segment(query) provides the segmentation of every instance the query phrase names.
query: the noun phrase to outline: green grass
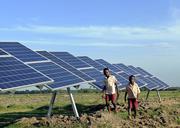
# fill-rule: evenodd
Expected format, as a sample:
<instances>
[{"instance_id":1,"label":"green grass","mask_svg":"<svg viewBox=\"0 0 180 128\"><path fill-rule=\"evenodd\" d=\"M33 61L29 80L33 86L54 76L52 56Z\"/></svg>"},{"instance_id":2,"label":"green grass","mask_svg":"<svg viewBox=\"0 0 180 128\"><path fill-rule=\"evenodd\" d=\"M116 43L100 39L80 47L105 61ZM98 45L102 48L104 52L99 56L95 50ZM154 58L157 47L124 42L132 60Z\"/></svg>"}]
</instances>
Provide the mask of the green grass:
<instances>
[{"instance_id":1,"label":"green grass","mask_svg":"<svg viewBox=\"0 0 180 128\"><path fill-rule=\"evenodd\" d=\"M21 124L16 124L15 121L23 117L30 117L34 116L39 117L46 116L48 109L49 103L51 98L51 94L17 94L13 95L1 94L0 97L0 126L6 125L10 128L23 127L18 125L20 125ZM76 102L79 113L91 113L96 110L92 108L100 104L105 104L104 100L101 97L101 93L92 92L90 93L78 93L74 92L74 98ZM70 100L69 101L69 96L65 93L59 93L57 96L54 106L53 110L53 114L73 115L73 113ZM180 103L176 103L175 103L171 105L171 108L160 106L156 108L152 109L148 109L147 112L150 117L152 117L156 114L158 117L159 112L163 109L169 109L169 111L172 111L177 108L180 108ZM180 91L164 91L160 92L162 99L163 100L172 99L176 99L177 101L178 102L180 98ZM157 94L155 91L151 91L149 95L149 100L148 98L149 103L153 102L157 102L158 105L158 99ZM116 115L123 119L127 119L127 112L121 112ZM124 99L124 92L120 92L119 100L117 101L121 104L124 104L123 97ZM142 91L140 98L140 101L144 101L147 93L146 91ZM74 124L78 127L86 127L85 125L77 123L78 124ZM180 122L180 118L177 118L176 122L179 124ZM112 127L104 123L105 126L101 126L104 127ZM154 109L158 109L155 112ZM139 110L140 112L143 110Z\"/></svg>"}]
</instances>

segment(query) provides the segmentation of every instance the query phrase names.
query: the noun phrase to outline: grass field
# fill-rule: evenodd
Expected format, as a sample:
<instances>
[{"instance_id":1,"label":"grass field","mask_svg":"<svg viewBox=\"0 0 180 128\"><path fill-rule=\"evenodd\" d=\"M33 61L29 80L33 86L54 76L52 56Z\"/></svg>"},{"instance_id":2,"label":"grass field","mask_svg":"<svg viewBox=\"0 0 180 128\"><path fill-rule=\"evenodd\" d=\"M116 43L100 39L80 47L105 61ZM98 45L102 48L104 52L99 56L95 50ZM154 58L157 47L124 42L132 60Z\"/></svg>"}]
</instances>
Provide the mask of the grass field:
<instances>
[{"instance_id":1,"label":"grass field","mask_svg":"<svg viewBox=\"0 0 180 128\"><path fill-rule=\"evenodd\" d=\"M160 92L162 99L161 103L158 102L158 98L155 90L150 93L148 101L145 101L146 91L143 91L141 94L139 111L138 114L138 118L130 121L127 117L127 110L126 112L127 105L123 102L124 92L121 92L120 97L118 101L120 103L119 108L120 106L120 112L114 113L109 114L106 110L100 111L102 106L105 102L101 97L101 93L95 93L97 92L89 93L82 93L73 92L74 96L77 106L79 112L82 118L84 116L88 121L80 122L76 121L72 122L69 121L67 125L61 123L63 122L58 118L67 118L68 121L70 116L72 119L73 113L70 102L69 97L66 93L58 93L53 110L54 116L49 120L45 118L48 108L49 102L52 94L16 94L12 95L2 94L0 96L0 126L3 127L13 128L20 127L32 127L30 128L39 127L44 127L42 128L51 127L103 127L101 128L108 127L161 127L180 127L180 91L162 91ZM100 113L100 117L97 116L97 113ZM93 113L96 113L95 117L94 117Z\"/></svg>"}]
</instances>

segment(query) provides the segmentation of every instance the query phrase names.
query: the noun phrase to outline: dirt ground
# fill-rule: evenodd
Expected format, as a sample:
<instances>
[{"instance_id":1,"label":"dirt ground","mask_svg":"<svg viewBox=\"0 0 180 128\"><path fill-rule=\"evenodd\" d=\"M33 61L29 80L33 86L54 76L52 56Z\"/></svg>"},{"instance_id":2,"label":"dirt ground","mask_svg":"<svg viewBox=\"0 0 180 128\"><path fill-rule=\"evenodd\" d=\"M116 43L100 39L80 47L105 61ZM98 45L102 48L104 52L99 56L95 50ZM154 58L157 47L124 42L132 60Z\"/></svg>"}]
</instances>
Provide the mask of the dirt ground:
<instances>
[{"instance_id":1,"label":"dirt ground","mask_svg":"<svg viewBox=\"0 0 180 128\"><path fill-rule=\"evenodd\" d=\"M115 112L108 113L106 109L105 109L103 105L98 105L90 109L98 110L92 113L88 114L82 114L80 115L80 119L78 120L73 116L59 115L55 115L53 116L49 119L45 117L40 117L22 118L16 121L16 125L20 127L41 127L62 128L60 127L68 128L75 127L84 128L88 127L89 128L125 128L157 128L161 127L168 128L180 128L180 99L172 98L166 98L161 101L161 103L157 102L159 101L140 102L139 105L138 115L136 119L128 119L127 116L127 105L122 104L118 105L119 111L118 113L113 113Z\"/></svg>"}]
</instances>

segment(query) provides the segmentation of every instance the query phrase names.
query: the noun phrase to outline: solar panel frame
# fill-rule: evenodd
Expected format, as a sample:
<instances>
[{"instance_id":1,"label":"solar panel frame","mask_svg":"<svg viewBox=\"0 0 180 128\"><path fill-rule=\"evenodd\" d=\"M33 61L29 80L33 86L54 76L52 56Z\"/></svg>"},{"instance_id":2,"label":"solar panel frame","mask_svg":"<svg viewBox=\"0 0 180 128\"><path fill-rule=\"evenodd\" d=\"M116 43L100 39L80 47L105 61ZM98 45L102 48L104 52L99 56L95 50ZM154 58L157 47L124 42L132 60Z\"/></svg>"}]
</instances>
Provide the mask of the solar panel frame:
<instances>
[{"instance_id":1,"label":"solar panel frame","mask_svg":"<svg viewBox=\"0 0 180 128\"><path fill-rule=\"evenodd\" d=\"M59 58L58 58L52 54L46 51L37 51L38 53L54 62L55 63L61 66L62 67L63 67L67 70L75 74L81 78L85 80L84 81L88 82L86 83L91 83L96 81L96 80L92 78L88 75L84 73L79 70L76 69L76 68L69 64Z\"/></svg>"},{"instance_id":2,"label":"solar panel frame","mask_svg":"<svg viewBox=\"0 0 180 128\"><path fill-rule=\"evenodd\" d=\"M0 76L0 81L1 91L7 91L14 90L27 87L30 87L44 85L48 85L52 83L53 83L54 80L53 80L47 76L38 71L26 64L22 62L22 61L15 57L11 55L2 49L0 49L1 52L2 50L5 54L6 52L6 56L2 55L0 55L0 59L2 59L0 62L0 67L1 71ZM13 72L15 73L17 74L13 74Z\"/></svg>"}]
</instances>

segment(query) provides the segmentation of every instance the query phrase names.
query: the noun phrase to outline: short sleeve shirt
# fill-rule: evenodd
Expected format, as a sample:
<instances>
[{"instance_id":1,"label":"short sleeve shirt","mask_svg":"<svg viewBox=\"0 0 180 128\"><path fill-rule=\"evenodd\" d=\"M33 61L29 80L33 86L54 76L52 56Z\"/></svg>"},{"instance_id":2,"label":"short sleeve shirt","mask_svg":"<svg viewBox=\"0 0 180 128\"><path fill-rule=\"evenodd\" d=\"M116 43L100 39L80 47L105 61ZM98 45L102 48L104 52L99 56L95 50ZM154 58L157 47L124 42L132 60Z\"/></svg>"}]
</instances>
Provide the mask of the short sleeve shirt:
<instances>
[{"instance_id":1,"label":"short sleeve shirt","mask_svg":"<svg viewBox=\"0 0 180 128\"><path fill-rule=\"evenodd\" d=\"M129 84L126 88L126 92L128 93L128 98L137 98L137 96L140 92L140 90L137 83L134 83L134 85Z\"/></svg>"},{"instance_id":2,"label":"short sleeve shirt","mask_svg":"<svg viewBox=\"0 0 180 128\"><path fill-rule=\"evenodd\" d=\"M115 76L111 75L107 78L105 78L105 83L106 89L105 90L106 94L115 94L116 92L116 85L115 85L117 82L117 80Z\"/></svg>"}]
</instances>

